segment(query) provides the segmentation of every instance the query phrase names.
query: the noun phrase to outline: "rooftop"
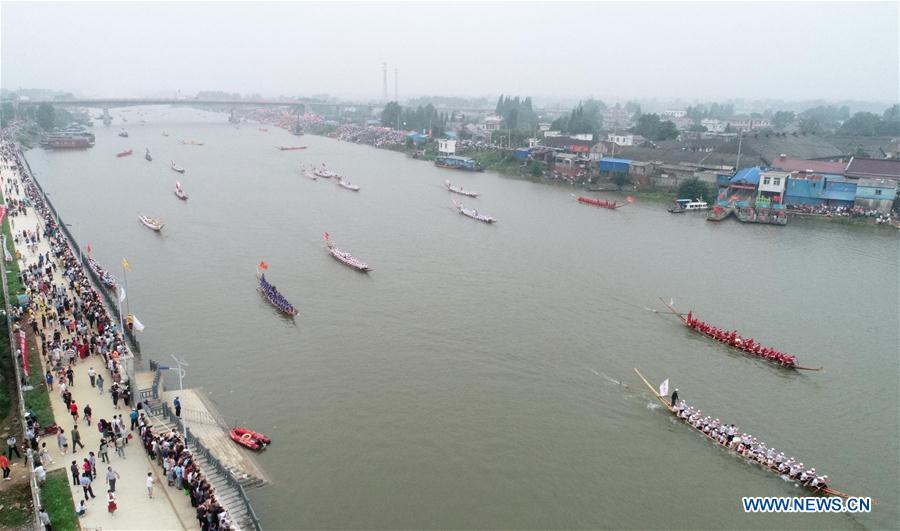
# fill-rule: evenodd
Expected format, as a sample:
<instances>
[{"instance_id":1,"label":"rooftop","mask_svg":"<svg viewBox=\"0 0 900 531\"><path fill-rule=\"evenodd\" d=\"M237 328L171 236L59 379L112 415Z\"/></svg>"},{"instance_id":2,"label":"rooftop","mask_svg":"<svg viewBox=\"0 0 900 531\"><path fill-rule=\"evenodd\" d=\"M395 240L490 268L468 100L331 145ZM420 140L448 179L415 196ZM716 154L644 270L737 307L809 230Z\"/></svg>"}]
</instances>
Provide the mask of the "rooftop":
<instances>
[{"instance_id":1,"label":"rooftop","mask_svg":"<svg viewBox=\"0 0 900 531\"><path fill-rule=\"evenodd\" d=\"M845 173L848 177L859 178L890 179L895 181L900 180L900 160L894 159L874 159L852 158Z\"/></svg>"},{"instance_id":2,"label":"rooftop","mask_svg":"<svg viewBox=\"0 0 900 531\"><path fill-rule=\"evenodd\" d=\"M846 163L840 162L820 161L792 158L781 155L771 162L771 166L777 169L794 172L823 173L838 175L843 175L846 168Z\"/></svg>"}]
</instances>

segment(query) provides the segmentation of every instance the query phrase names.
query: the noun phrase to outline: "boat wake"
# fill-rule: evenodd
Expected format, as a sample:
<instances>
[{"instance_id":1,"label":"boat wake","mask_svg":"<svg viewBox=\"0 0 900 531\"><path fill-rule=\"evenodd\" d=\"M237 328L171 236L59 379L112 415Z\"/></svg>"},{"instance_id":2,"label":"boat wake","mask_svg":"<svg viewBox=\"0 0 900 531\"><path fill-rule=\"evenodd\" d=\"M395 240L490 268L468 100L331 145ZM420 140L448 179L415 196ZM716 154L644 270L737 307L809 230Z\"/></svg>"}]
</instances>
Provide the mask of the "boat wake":
<instances>
[{"instance_id":1,"label":"boat wake","mask_svg":"<svg viewBox=\"0 0 900 531\"><path fill-rule=\"evenodd\" d=\"M660 404L656 403L648 403L646 406L647 409L653 410L657 410L662 408L662 406Z\"/></svg>"},{"instance_id":2,"label":"boat wake","mask_svg":"<svg viewBox=\"0 0 900 531\"><path fill-rule=\"evenodd\" d=\"M613 384L624 387L624 388L628 388L628 385L607 375L592 368L588 367L588 371L589 370L596 375Z\"/></svg>"}]
</instances>

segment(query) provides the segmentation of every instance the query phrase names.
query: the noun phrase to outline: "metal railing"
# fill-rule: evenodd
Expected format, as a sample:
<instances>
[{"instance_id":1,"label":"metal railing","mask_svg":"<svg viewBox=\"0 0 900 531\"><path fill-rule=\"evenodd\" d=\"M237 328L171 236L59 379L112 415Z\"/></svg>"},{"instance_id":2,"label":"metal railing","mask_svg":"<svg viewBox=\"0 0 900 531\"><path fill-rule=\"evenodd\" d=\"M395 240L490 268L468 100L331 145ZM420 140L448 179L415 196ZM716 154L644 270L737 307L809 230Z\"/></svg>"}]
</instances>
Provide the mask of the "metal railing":
<instances>
[{"instance_id":1,"label":"metal railing","mask_svg":"<svg viewBox=\"0 0 900 531\"><path fill-rule=\"evenodd\" d=\"M238 494L240 499L255 530L262 531L258 517L253 509L245 490L238 480L235 478L233 473L216 458L185 425L183 419L176 417L165 402L162 407L164 417L175 424L186 437L185 443L194 445L200 455L204 457L209 464L223 477L227 484L233 487Z\"/></svg>"},{"instance_id":2,"label":"metal railing","mask_svg":"<svg viewBox=\"0 0 900 531\"><path fill-rule=\"evenodd\" d=\"M24 155L20 155L20 160L24 162L24 168L27 172L28 176L40 193L43 200L52 213L57 222L57 227L67 239L73 253L80 257L82 267L91 279L106 302L107 309L120 323L125 321L119 311L117 299L109 291L88 263L88 257L82 251L77 241L62 221L57 211L31 170L30 166ZM140 353L140 345L132 330L123 326L123 334L129 342L133 352Z\"/></svg>"}]
</instances>

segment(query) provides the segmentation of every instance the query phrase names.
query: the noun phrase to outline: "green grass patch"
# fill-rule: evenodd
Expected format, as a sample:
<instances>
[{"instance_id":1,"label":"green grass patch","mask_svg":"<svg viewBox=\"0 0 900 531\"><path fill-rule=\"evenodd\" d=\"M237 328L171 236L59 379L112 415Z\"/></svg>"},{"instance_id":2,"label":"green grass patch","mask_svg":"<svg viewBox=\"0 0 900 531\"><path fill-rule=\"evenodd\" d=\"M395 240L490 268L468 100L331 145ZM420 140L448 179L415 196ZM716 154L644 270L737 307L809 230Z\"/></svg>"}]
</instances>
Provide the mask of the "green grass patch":
<instances>
[{"instance_id":1,"label":"green grass patch","mask_svg":"<svg viewBox=\"0 0 900 531\"><path fill-rule=\"evenodd\" d=\"M75 513L75 507L69 484L69 479L65 470L59 470L49 472L40 493L41 503L48 513L53 527L57 529L72 530L79 529L78 517Z\"/></svg>"},{"instance_id":2,"label":"green grass patch","mask_svg":"<svg viewBox=\"0 0 900 531\"><path fill-rule=\"evenodd\" d=\"M32 500L30 488L30 483L25 482L7 486L0 493L0 524L0 528L7 529L24 528L33 521Z\"/></svg>"}]
</instances>

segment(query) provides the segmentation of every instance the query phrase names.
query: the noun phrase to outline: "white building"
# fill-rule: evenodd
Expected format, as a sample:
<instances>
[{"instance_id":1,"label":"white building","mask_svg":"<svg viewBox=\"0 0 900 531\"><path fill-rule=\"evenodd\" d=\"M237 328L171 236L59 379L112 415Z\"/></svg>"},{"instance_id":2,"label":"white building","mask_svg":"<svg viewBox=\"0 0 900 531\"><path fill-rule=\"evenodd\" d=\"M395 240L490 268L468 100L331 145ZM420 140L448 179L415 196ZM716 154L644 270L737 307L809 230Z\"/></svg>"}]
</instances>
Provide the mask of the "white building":
<instances>
[{"instance_id":1,"label":"white building","mask_svg":"<svg viewBox=\"0 0 900 531\"><path fill-rule=\"evenodd\" d=\"M773 171L768 171L760 173L760 179L758 188L760 192L768 192L780 195L783 195L786 186L787 178L791 176L791 172Z\"/></svg>"},{"instance_id":2,"label":"white building","mask_svg":"<svg viewBox=\"0 0 900 531\"><path fill-rule=\"evenodd\" d=\"M611 133L607 135L607 141L612 142L620 146L633 146L640 142L638 140L636 143L636 138L642 138L638 135L630 134L613 134Z\"/></svg>"},{"instance_id":3,"label":"white building","mask_svg":"<svg viewBox=\"0 0 900 531\"><path fill-rule=\"evenodd\" d=\"M685 110L667 110L662 113L663 117L672 118L684 118L687 114Z\"/></svg>"},{"instance_id":4,"label":"white building","mask_svg":"<svg viewBox=\"0 0 900 531\"><path fill-rule=\"evenodd\" d=\"M704 119L700 121L702 126L706 127L707 131L713 133L723 133L727 129L728 123L724 121L716 119Z\"/></svg>"},{"instance_id":5,"label":"white building","mask_svg":"<svg viewBox=\"0 0 900 531\"><path fill-rule=\"evenodd\" d=\"M489 132L495 131L499 129L501 125L503 118L497 115L487 115L484 120L484 129Z\"/></svg>"},{"instance_id":6,"label":"white building","mask_svg":"<svg viewBox=\"0 0 900 531\"><path fill-rule=\"evenodd\" d=\"M573 134L567 135L571 138L577 140L581 140L591 142L593 141L593 136L595 136L591 133L584 133L582 134Z\"/></svg>"},{"instance_id":7,"label":"white building","mask_svg":"<svg viewBox=\"0 0 900 531\"><path fill-rule=\"evenodd\" d=\"M439 155L446 156L455 155L456 151L456 140L448 139L438 139L438 147Z\"/></svg>"}]
</instances>

